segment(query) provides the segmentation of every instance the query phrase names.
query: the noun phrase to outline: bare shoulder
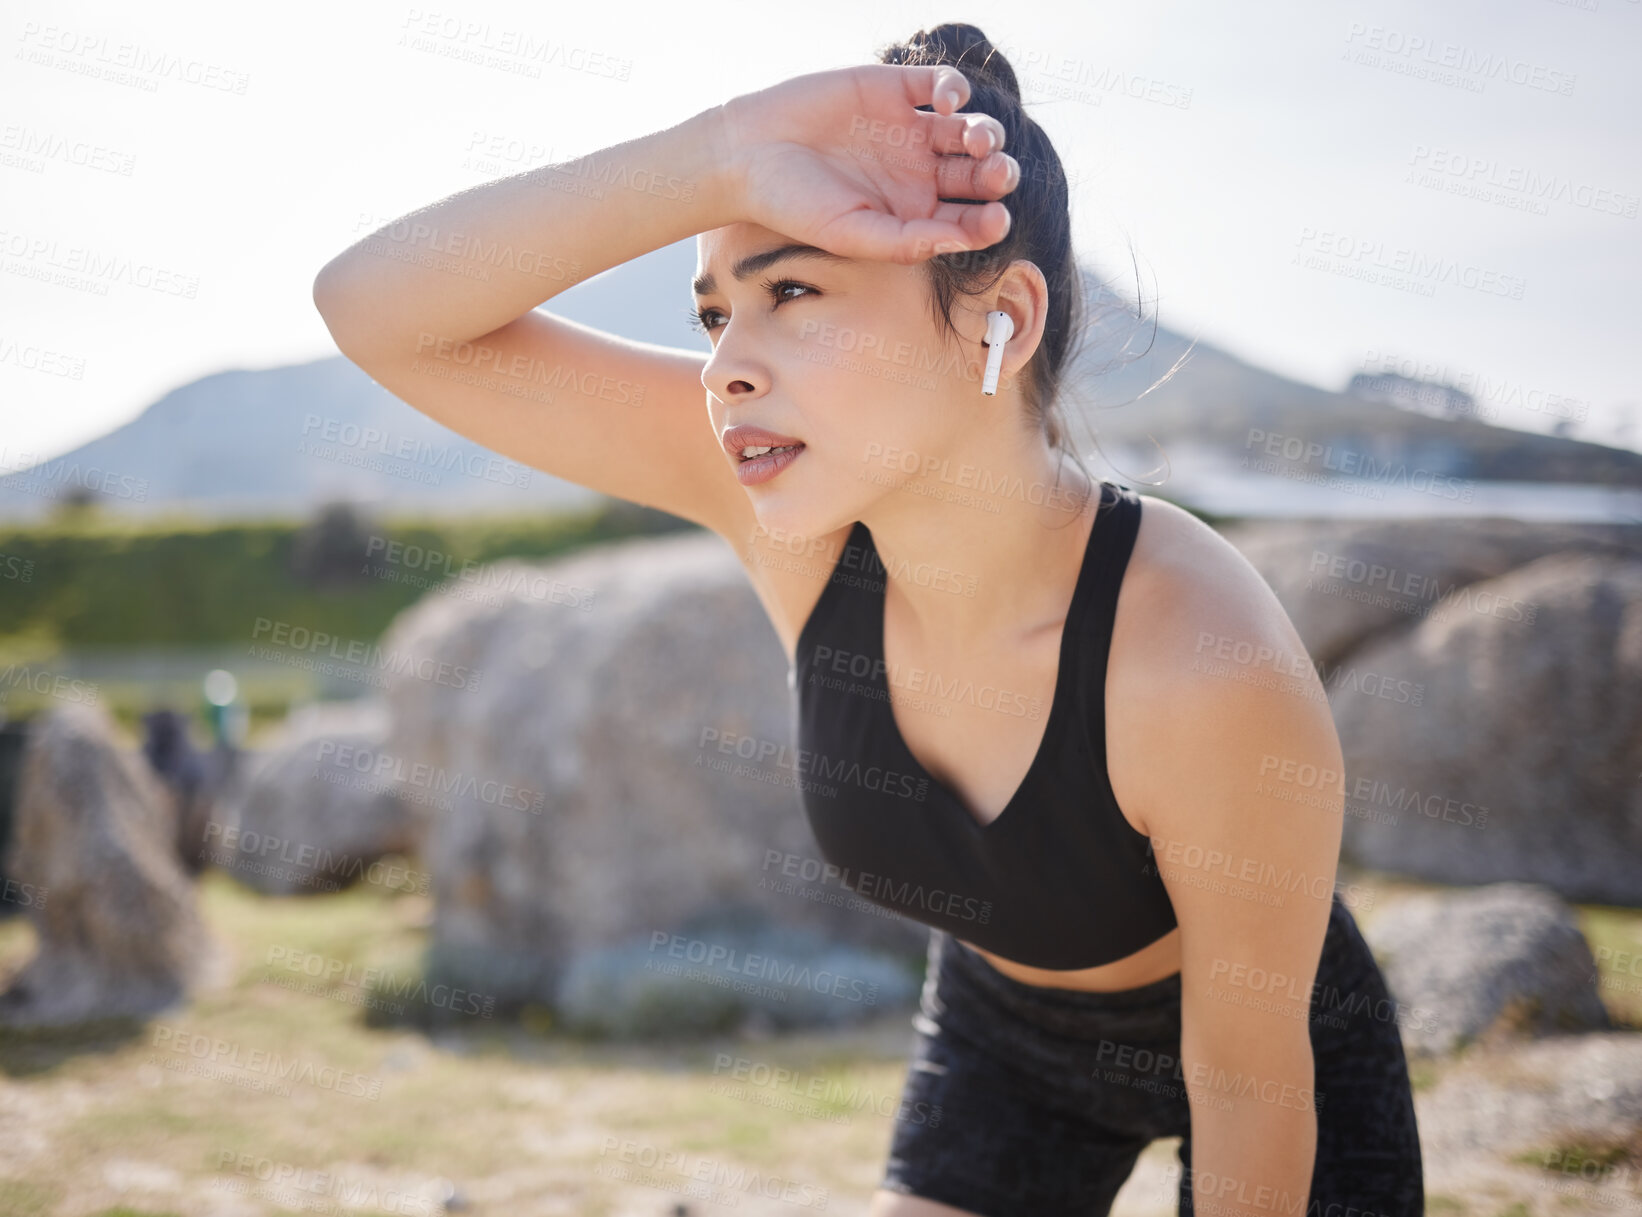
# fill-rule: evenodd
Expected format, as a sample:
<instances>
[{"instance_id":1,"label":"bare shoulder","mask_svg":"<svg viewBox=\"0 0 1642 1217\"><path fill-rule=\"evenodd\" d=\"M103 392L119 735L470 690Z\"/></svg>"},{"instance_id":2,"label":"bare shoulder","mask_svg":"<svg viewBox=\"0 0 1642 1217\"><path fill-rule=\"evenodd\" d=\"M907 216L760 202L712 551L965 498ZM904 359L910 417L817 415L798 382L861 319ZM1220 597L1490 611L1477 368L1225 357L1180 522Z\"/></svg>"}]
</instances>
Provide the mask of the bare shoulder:
<instances>
[{"instance_id":1,"label":"bare shoulder","mask_svg":"<svg viewBox=\"0 0 1642 1217\"><path fill-rule=\"evenodd\" d=\"M1162 499L1142 495L1141 524L1120 590L1110 650L1106 690L1109 771L1115 793L1131 817L1152 827L1161 807L1181 801L1172 779L1184 764L1202 769L1211 751L1240 753L1228 762L1242 768L1250 751L1300 750L1334 755L1338 746L1325 693L1300 638L1273 591L1252 565L1223 537L1187 511Z\"/></svg>"},{"instance_id":2,"label":"bare shoulder","mask_svg":"<svg viewBox=\"0 0 1642 1217\"><path fill-rule=\"evenodd\" d=\"M1149 687L1167 674L1192 670L1191 659L1237 650L1236 642L1303 650L1287 616L1268 584L1242 554L1218 533L1189 512L1165 500L1143 495L1140 526L1121 588L1112 649L1112 678L1132 683L1141 676Z\"/></svg>"}]
</instances>

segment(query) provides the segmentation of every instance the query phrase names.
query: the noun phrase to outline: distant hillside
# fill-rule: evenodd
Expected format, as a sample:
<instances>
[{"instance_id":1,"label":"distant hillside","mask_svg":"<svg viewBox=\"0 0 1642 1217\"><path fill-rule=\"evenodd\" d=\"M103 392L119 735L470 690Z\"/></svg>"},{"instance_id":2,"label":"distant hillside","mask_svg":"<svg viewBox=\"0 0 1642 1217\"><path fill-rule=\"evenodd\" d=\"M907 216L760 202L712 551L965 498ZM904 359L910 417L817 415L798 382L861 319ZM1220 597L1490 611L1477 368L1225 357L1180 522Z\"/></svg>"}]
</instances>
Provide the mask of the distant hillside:
<instances>
[{"instance_id":1,"label":"distant hillside","mask_svg":"<svg viewBox=\"0 0 1642 1217\"><path fill-rule=\"evenodd\" d=\"M296 366L219 372L171 391L126 425L40 467L0 477L0 519L32 519L79 486L93 486L101 503L121 512L146 513L180 507L212 517L307 516L324 500L343 496L391 510L494 511L585 507L599 497L586 489L497 458L387 393L341 356ZM1327 443L1468 478L1642 485L1642 453L1495 427L1475 420L1434 418L1291 381L1200 342L1172 378L1136 402L1192 345L1185 337L1132 316L1122 304L1097 312L1068 384L1068 409L1096 428L1100 443L1134 451L1153 435L1165 448L1197 445L1235 456L1247 449L1251 428ZM693 237L620 266L551 300L550 311L639 340L703 350L684 320L696 251ZM1091 299L1115 301L1090 274L1086 280ZM1071 438L1086 449L1088 428L1074 420Z\"/></svg>"},{"instance_id":2,"label":"distant hillside","mask_svg":"<svg viewBox=\"0 0 1642 1217\"><path fill-rule=\"evenodd\" d=\"M1188 444L1217 448L1234 457L1248 450L1251 428L1422 465L1435 471L1477 480L1566 482L1642 486L1642 452L1494 426L1478 420L1437 418L1290 380L1199 341L1175 376L1135 401L1193 346L1187 338L1153 323L1150 307L1144 322L1108 306L1095 309L1068 385L1068 413L1073 415L1073 438L1086 447L1087 430L1078 413L1099 437L1136 450L1151 436L1164 446ZM1091 301L1111 300L1092 277L1085 278Z\"/></svg>"}]
</instances>

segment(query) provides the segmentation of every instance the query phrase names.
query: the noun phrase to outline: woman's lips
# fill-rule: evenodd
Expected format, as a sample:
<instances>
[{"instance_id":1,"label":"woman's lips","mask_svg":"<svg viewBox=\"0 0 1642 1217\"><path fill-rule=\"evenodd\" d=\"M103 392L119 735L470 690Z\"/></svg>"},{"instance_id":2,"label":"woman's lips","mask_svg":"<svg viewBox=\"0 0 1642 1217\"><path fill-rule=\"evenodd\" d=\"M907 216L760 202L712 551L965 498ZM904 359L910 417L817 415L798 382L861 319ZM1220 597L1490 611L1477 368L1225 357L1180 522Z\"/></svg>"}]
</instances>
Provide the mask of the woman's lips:
<instances>
[{"instance_id":1,"label":"woman's lips","mask_svg":"<svg viewBox=\"0 0 1642 1217\"><path fill-rule=\"evenodd\" d=\"M748 459L740 460L735 469L738 478L745 487L765 482L778 475L801 456L806 446L800 443L793 447L767 453Z\"/></svg>"},{"instance_id":2,"label":"woman's lips","mask_svg":"<svg viewBox=\"0 0 1642 1217\"><path fill-rule=\"evenodd\" d=\"M738 460L742 459L742 451L748 447L763 447L802 446L802 441L795 437L774 432L755 426L743 424L729 429L723 436L721 442L728 453Z\"/></svg>"}]
</instances>

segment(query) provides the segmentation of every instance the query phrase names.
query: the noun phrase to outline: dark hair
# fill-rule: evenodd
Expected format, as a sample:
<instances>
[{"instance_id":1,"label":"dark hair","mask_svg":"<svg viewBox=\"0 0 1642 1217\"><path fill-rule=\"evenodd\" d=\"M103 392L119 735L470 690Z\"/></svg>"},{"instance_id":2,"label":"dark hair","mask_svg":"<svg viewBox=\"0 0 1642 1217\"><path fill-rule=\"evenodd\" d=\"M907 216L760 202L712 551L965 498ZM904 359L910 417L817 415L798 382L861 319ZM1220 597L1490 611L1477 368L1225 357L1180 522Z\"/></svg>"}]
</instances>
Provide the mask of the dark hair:
<instances>
[{"instance_id":1,"label":"dark hair","mask_svg":"<svg viewBox=\"0 0 1642 1217\"><path fill-rule=\"evenodd\" d=\"M1051 445L1088 472L1067 440L1066 423L1058 410L1064 374L1077 336L1085 330L1087 309L1081 276L1072 251L1069 186L1061 161L1046 133L1024 110L1020 86L1012 66L976 25L948 22L876 51L880 63L918 66L950 64L962 71L970 85L970 96L962 111L984 113L996 118L1005 129L1005 151L1019 163L1022 175L1015 189L1002 198L1011 215L1011 228L1002 240L987 248L933 256L925 261L936 323L957 338L950 311L957 295L977 296L993 288L1014 259L1031 260L1043 273L1048 289L1047 315L1041 342L1023 371L1029 410ZM973 203L977 200L942 200Z\"/></svg>"}]
</instances>

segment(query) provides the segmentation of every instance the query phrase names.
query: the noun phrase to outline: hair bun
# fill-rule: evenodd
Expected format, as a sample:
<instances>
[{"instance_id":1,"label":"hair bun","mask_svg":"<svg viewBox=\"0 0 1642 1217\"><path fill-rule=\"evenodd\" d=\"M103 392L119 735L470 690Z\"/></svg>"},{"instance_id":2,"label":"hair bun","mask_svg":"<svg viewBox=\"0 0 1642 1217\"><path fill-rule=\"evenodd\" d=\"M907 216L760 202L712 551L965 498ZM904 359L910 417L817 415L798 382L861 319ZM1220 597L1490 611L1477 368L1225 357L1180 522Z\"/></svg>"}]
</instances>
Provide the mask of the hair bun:
<instances>
[{"instance_id":1,"label":"hair bun","mask_svg":"<svg viewBox=\"0 0 1642 1217\"><path fill-rule=\"evenodd\" d=\"M880 52L880 61L885 63L918 66L949 64L959 68L973 85L983 86L1008 96L1018 105L1023 99L1016 74L1005 56L994 47L984 33L974 25L962 23L946 23L928 30L920 30L902 43L896 44Z\"/></svg>"}]
</instances>

